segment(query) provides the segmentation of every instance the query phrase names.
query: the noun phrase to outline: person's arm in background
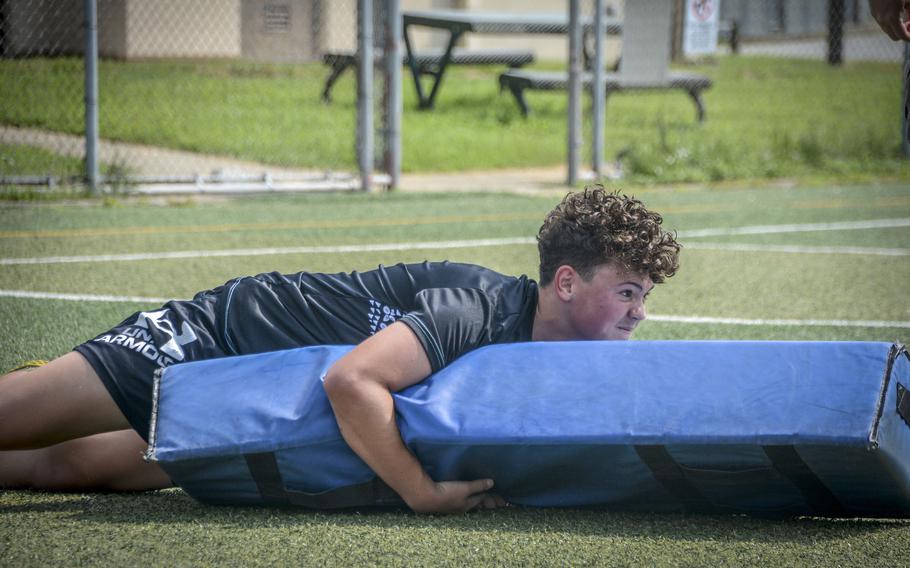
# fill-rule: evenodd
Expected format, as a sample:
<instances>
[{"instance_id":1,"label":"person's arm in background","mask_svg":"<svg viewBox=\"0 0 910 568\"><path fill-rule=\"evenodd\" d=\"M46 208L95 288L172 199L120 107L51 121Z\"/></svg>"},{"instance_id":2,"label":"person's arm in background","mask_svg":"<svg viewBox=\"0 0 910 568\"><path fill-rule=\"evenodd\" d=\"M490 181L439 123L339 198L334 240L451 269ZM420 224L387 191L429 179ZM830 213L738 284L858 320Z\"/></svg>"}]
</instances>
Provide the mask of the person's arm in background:
<instances>
[{"instance_id":1,"label":"person's arm in background","mask_svg":"<svg viewBox=\"0 0 910 568\"><path fill-rule=\"evenodd\" d=\"M910 1L906 0L869 0L869 4L871 13L882 29L891 39L897 41L899 40L910 41Z\"/></svg>"},{"instance_id":2,"label":"person's arm in background","mask_svg":"<svg viewBox=\"0 0 910 568\"><path fill-rule=\"evenodd\" d=\"M409 327L398 321L363 342L333 365L325 377L324 385L343 436L348 445L416 512L437 513L463 512L478 507L490 508L506 504L500 497L487 493L494 483L489 479L466 481L434 482L405 446L397 426L393 400L391 394L423 380L431 373L431 366L423 347Z\"/></svg>"}]
</instances>

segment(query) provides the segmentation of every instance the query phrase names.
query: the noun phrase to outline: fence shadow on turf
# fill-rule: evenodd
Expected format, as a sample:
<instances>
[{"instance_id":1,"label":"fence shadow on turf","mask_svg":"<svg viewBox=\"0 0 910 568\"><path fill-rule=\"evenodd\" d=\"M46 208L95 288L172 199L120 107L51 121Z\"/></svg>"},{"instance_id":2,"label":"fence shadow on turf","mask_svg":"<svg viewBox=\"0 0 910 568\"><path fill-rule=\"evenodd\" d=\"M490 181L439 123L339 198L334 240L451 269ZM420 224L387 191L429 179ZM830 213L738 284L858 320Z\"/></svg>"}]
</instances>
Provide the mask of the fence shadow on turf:
<instances>
[{"instance_id":1,"label":"fence shadow on turf","mask_svg":"<svg viewBox=\"0 0 910 568\"><path fill-rule=\"evenodd\" d=\"M898 527L910 528L910 519L843 519L803 517L770 519L743 515L654 514L596 510L512 508L475 512L465 515L441 516L421 516L400 510L377 510L317 512L299 509L209 506L197 502L181 491L175 490L127 494L70 494L31 492L9 492L11 497L0 499L0 516L23 514L65 514L70 522L85 522L95 524L126 524L157 523L170 524L193 523L228 528L282 527L304 527L309 524L342 528L435 529L460 532L561 533L593 537L650 538L685 541L715 541L720 537L726 541L776 544L833 540L865 535Z\"/></svg>"}]
</instances>

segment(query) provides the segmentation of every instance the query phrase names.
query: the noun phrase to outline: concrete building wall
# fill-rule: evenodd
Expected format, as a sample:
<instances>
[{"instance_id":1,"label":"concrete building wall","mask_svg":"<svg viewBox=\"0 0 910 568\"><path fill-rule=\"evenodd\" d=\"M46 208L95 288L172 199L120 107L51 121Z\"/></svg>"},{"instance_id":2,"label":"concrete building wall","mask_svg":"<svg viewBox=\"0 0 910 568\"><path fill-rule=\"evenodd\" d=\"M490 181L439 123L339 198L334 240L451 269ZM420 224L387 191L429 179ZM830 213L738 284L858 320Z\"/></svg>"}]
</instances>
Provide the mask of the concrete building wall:
<instances>
[{"instance_id":1,"label":"concrete building wall","mask_svg":"<svg viewBox=\"0 0 910 568\"><path fill-rule=\"evenodd\" d=\"M356 0L162 0L98 0L99 26L99 49L102 56L119 58L184 57L245 57L267 61L313 61L324 51L351 50L356 48ZM83 49L82 3L74 0L7 0L7 55L44 52L81 54ZM435 10L458 9L493 12L566 12L568 3L562 0L401 0L402 10ZM563 60L567 54L566 38L544 35L491 35L469 34L461 42L462 47L531 49L539 59ZM415 28L411 36L416 49L443 48L449 38L446 32ZM608 40L608 55L619 50L619 39ZM613 0L614 8L621 10L622 0ZM36 19L35 13L48 14ZM287 23L286 29L281 29L281 22Z\"/></svg>"},{"instance_id":2,"label":"concrete building wall","mask_svg":"<svg viewBox=\"0 0 910 568\"><path fill-rule=\"evenodd\" d=\"M82 53L85 35L82 28L83 12L82 2L60 2L56 0L8 0L3 4L4 12L4 30L5 56L22 56L58 54L77 54Z\"/></svg>"},{"instance_id":3,"label":"concrete building wall","mask_svg":"<svg viewBox=\"0 0 910 568\"><path fill-rule=\"evenodd\" d=\"M827 16L828 8L826 2L808 2L796 0L788 0L785 6L785 19L783 27L784 34L799 35L811 33L824 33L827 29ZM846 2L847 7L849 12L849 2ZM844 19L849 22L851 18Z\"/></svg>"},{"instance_id":4,"label":"concrete building wall","mask_svg":"<svg viewBox=\"0 0 910 568\"><path fill-rule=\"evenodd\" d=\"M196 0L189 2L182 0L97 0L99 52L103 57L125 58L136 57L236 57L240 55L240 0ZM7 0L4 4L4 56L51 55L81 55L84 51L84 5L80 0Z\"/></svg>"},{"instance_id":5,"label":"concrete building wall","mask_svg":"<svg viewBox=\"0 0 910 568\"><path fill-rule=\"evenodd\" d=\"M320 27L321 37L317 43L321 51L355 50L357 41L357 0L322 0L320 14ZM446 32L432 30L425 28L415 28L410 36L416 50L429 48L442 49L446 44L448 37ZM401 10L439 10L466 9L466 0L400 0ZM380 2L374 2L374 29L375 45L382 46L382 32L380 28L383 9Z\"/></svg>"},{"instance_id":6,"label":"concrete building wall","mask_svg":"<svg viewBox=\"0 0 910 568\"><path fill-rule=\"evenodd\" d=\"M803 19L801 23L801 29L799 33L827 33L828 27L828 7L827 2L819 2L805 2L803 8ZM845 1L845 7L847 11L844 22L848 24L852 21L851 6L851 2Z\"/></svg>"},{"instance_id":7,"label":"concrete building wall","mask_svg":"<svg viewBox=\"0 0 910 568\"><path fill-rule=\"evenodd\" d=\"M319 42L319 48L323 51L340 51L345 50L352 51L356 49L357 39L357 4L356 0L346 0L342 1L324 0L321 9L321 38Z\"/></svg>"},{"instance_id":8,"label":"concrete building wall","mask_svg":"<svg viewBox=\"0 0 910 568\"><path fill-rule=\"evenodd\" d=\"M243 57L256 60L279 62L305 62L319 59L319 41L321 37L321 3L317 0L243 0L241 11L241 52Z\"/></svg>"},{"instance_id":9,"label":"concrete building wall","mask_svg":"<svg viewBox=\"0 0 910 568\"><path fill-rule=\"evenodd\" d=\"M740 25L740 30L743 36L757 38L777 34L798 35L827 33L827 21L828 0L764 0L760 2L753 0L721 0L721 18L727 20L736 19ZM867 0L845 0L845 24L874 24L870 14Z\"/></svg>"},{"instance_id":10,"label":"concrete building wall","mask_svg":"<svg viewBox=\"0 0 910 568\"><path fill-rule=\"evenodd\" d=\"M98 48L100 57L117 58L126 58L127 54L126 12L127 6L127 0L98 0Z\"/></svg>"},{"instance_id":11,"label":"concrete building wall","mask_svg":"<svg viewBox=\"0 0 910 568\"><path fill-rule=\"evenodd\" d=\"M356 46L356 0L98 0L99 26L99 49L102 56L120 58L169 57L246 57L267 61L313 61L326 51L353 50ZM3 56L82 54L84 41L82 1L77 0L4 0ZM744 38L781 34L824 33L828 0L721 0L721 19L737 19ZM566 12L566 0L401 0L402 10L432 10L461 9L482 12ZM566 38L546 35L491 35L467 34L460 45L470 48L504 48L531 49L540 60L564 60L567 54ZM414 28L412 37L416 49L442 48L447 42L447 33ZM866 0L846 0L847 23L870 23L871 18ZM607 42L607 60L615 58L620 48L620 38L609 38ZM606 0L618 16L625 0ZM375 0L376 13L381 12L381 1ZM592 2L583 2L583 9L590 11Z\"/></svg>"},{"instance_id":12,"label":"concrete building wall","mask_svg":"<svg viewBox=\"0 0 910 568\"><path fill-rule=\"evenodd\" d=\"M127 44L126 58L167 57L239 57L241 53L240 0L196 0L190 3L183 0L127 0L126 28Z\"/></svg>"},{"instance_id":13,"label":"concrete building wall","mask_svg":"<svg viewBox=\"0 0 910 568\"><path fill-rule=\"evenodd\" d=\"M465 46L478 49L498 48L530 49L538 60L546 60L565 61L568 56L568 41L566 37L540 34L530 35L519 35L515 34L503 35L469 34L466 39ZM568 14L568 1L561 0L464 0L465 9L482 12L530 13L534 12ZM621 45L621 39L614 37L608 37L605 43L607 62L616 59ZM614 14L621 15L623 6L622 0L613 0L606 3ZM582 14L592 16L593 2L582 2Z\"/></svg>"}]
</instances>

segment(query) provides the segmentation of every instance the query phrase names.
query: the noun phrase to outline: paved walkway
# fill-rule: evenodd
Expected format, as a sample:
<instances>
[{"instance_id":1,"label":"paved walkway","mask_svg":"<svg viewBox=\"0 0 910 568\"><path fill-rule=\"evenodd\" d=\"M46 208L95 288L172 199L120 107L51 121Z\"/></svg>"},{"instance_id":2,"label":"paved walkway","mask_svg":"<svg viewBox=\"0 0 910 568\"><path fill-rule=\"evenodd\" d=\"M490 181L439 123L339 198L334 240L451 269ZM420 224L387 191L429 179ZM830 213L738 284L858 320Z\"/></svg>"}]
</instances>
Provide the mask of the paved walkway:
<instances>
[{"instance_id":1,"label":"paved walkway","mask_svg":"<svg viewBox=\"0 0 910 568\"><path fill-rule=\"evenodd\" d=\"M102 163L126 165L139 176L183 176L210 175L216 172L224 174L253 175L269 171L277 174L309 176L319 171L285 168L222 156L213 156L146 145L102 140L99 144L99 158ZM19 128L0 125L0 141L41 147L57 154L82 159L85 153L85 138L81 136L28 128Z\"/></svg>"},{"instance_id":2,"label":"paved walkway","mask_svg":"<svg viewBox=\"0 0 910 568\"><path fill-rule=\"evenodd\" d=\"M535 168L447 173L419 173L402 175L400 186L401 191L501 191L524 194L539 194L548 190L563 193L568 191L566 167L562 166L545 168Z\"/></svg>"},{"instance_id":3,"label":"paved walkway","mask_svg":"<svg viewBox=\"0 0 910 568\"><path fill-rule=\"evenodd\" d=\"M223 156L208 155L137 144L101 140L99 147L100 162L125 164L136 176L185 178L185 183L153 184L140 184L136 189L143 193L238 193L260 191L287 191L324 190L333 187L341 189L355 189L359 187L357 179L348 174L326 174L323 170L287 168ZM557 167L444 173L402 174L399 188L404 191L480 191L489 190L536 193L547 190L566 191L566 171L564 166ZM55 153L82 159L85 151L84 137L35 129L0 126L0 143L24 144L44 148ZM231 183L216 183L218 179L235 181Z\"/></svg>"}]
</instances>

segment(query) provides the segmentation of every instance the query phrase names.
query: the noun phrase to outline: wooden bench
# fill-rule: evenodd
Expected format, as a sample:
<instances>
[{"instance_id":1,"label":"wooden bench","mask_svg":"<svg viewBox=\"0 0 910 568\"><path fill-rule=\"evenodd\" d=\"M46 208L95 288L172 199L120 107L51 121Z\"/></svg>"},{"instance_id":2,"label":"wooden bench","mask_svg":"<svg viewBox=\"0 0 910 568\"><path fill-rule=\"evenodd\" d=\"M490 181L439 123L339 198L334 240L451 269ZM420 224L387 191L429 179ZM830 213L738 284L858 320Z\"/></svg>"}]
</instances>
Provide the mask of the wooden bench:
<instances>
[{"instance_id":1,"label":"wooden bench","mask_svg":"<svg viewBox=\"0 0 910 568\"><path fill-rule=\"evenodd\" d=\"M504 50L500 49L470 50L455 48L452 52L449 64L472 65L506 65L512 68L517 68L535 61L533 52L525 50ZM355 52L347 51L325 53L322 59L324 64L331 67L331 72L326 81L322 94L322 101L330 102L330 92L334 84L347 69L355 67L357 62L357 56ZM439 73L439 67L444 55L444 50L428 50L416 55L416 64L421 75L435 75ZM402 58L403 65L409 65L409 58L405 53ZM378 63L383 55L381 51L374 55Z\"/></svg>"},{"instance_id":2,"label":"wooden bench","mask_svg":"<svg viewBox=\"0 0 910 568\"><path fill-rule=\"evenodd\" d=\"M712 86L712 81L708 77L695 73L674 71L670 71L665 81L659 82L621 82L619 73L605 73L606 93L607 98L611 93L632 90L678 89L687 92L695 103L698 121L703 122L707 116L701 93ZM500 90L508 89L515 98L525 117L531 112L525 96L525 90L566 90L568 85L568 77L566 73L523 70L516 69L504 72L499 77ZM593 76L589 73L583 73L582 78L583 86L590 88Z\"/></svg>"}]
</instances>

